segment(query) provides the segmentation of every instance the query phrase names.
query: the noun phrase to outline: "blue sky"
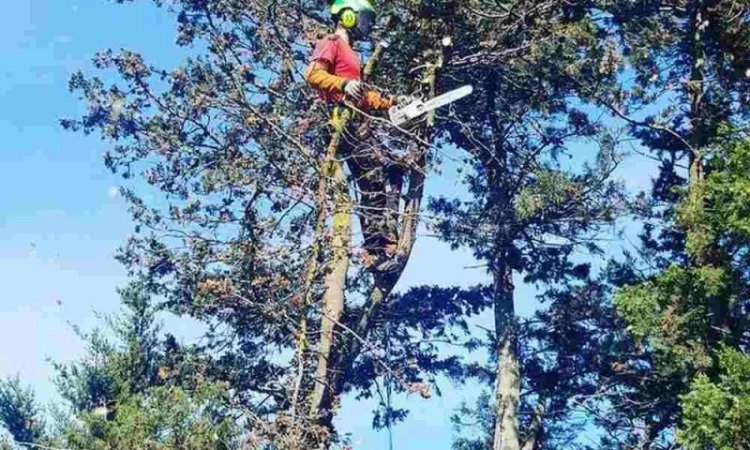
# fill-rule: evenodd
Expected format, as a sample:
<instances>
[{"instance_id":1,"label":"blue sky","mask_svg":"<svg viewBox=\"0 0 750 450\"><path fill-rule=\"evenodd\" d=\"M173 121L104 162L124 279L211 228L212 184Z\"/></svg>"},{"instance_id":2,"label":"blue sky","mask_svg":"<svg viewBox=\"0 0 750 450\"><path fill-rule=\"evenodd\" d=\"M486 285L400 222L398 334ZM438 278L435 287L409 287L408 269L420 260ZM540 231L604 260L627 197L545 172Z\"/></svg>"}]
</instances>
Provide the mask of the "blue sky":
<instances>
[{"instance_id":1,"label":"blue sky","mask_svg":"<svg viewBox=\"0 0 750 450\"><path fill-rule=\"evenodd\" d=\"M19 373L46 397L51 396L47 356L67 361L81 350L67 322L89 327L97 321L93 311L110 312L117 306L114 287L123 283L123 270L112 258L115 248L131 227L122 203L109 190L116 182L103 166L101 158L103 146L97 140L62 131L56 122L59 118L76 114L81 106L67 90L67 79L74 70L88 67L89 56L102 47L140 46L153 55L170 55L169 19L152 8L115 6L102 1L19 0L5 3L0 18L0 106L0 174L0 275L3 287L0 308L0 374Z\"/></svg>"},{"instance_id":2,"label":"blue sky","mask_svg":"<svg viewBox=\"0 0 750 450\"><path fill-rule=\"evenodd\" d=\"M123 202L113 192L119 181L104 168L102 156L105 145L96 138L62 131L56 120L78 114L82 105L67 89L67 79L77 69L90 70L89 57L103 48L131 48L166 67L176 65L185 52L174 45L173 17L144 0L123 6L102 0L7 0L0 15L0 205L0 360L0 376L19 374L26 383L31 384L45 401L55 400L55 391L50 381L51 369L47 358L68 362L83 351L70 326L76 324L87 330L99 323L97 314L118 310L116 287L125 283L124 271L112 256L132 226ZM425 401L410 397L411 419L395 430L396 448L420 448L449 449L452 432L448 420L451 411L470 388L447 388L444 397ZM449 279L465 286L486 280L482 269L467 269L474 263L466 253L454 253L432 238L421 237L401 286L439 283ZM353 433L357 449L382 449L386 438L371 431L370 406L347 402L341 421L342 429ZM642 162L635 162L624 171L634 188L644 187L650 172ZM189 337L195 328L185 321L169 321L170 331ZM431 191L456 191L456 181L448 177L432 183ZM519 308L529 311L534 305L526 301ZM524 288L519 296L529 298L531 289Z\"/></svg>"},{"instance_id":3,"label":"blue sky","mask_svg":"<svg viewBox=\"0 0 750 450\"><path fill-rule=\"evenodd\" d=\"M118 309L116 287L126 282L124 271L112 256L132 227L124 202L110 192L120 181L106 170L101 159L106 145L93 136L87 137L62 130L56 120L80 113L82 105L67 89L68 78L76 69L90 70L89 61L94 52L106 48L132 48L165 66L177 64L183 52L174 45L173 17L144 0L123 6L101 0L15 0L6 2L0 21L0 122L0 245L0 277L3 287L0 299L0 377L18 374L47 401L56 400L48 358L69 362L84 350L71 328L71 323L89 329L100 323L98 313L110 313ZM431 283L454 271L464 284L479 282L484 276L480 269L462 269L473 263L466 255L454 254L425 238L407 275L410 284ZM451 433L444 412L450 410L456 401L450 396L430 402L413 401L413 420L396 434L403 438L398 445L427 441L447 449ZM349 406L341 423L353 434L361 449L383 449L384 438L369 431L371 405ZM170 330L189 336L191 328L182 321L170 321ZM437 257L447 262L436 271L421 270Z\"/></svg>"}]
</instances>

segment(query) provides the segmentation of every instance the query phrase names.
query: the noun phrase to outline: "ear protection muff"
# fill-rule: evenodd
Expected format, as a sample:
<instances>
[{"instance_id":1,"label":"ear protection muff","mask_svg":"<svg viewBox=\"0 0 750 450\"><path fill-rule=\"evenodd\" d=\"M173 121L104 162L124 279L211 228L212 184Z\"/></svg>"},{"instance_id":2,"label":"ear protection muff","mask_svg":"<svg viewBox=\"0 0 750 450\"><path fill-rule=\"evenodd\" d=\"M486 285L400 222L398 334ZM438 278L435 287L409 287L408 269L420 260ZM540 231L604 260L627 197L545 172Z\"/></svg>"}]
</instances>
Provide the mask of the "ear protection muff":
<instances>
[{"instance_id":1,"label":"ear protection muff","mask_svg":"<svg viewBox=\"0 0 750 450\"><path fill-rule=\"evenodd\" d=\"M340 20L342 24L345 28L350 29L355 27L357 23L357 14L354 10L347 8L342 11L340 16Z\"/></svg>"}]
</instances>

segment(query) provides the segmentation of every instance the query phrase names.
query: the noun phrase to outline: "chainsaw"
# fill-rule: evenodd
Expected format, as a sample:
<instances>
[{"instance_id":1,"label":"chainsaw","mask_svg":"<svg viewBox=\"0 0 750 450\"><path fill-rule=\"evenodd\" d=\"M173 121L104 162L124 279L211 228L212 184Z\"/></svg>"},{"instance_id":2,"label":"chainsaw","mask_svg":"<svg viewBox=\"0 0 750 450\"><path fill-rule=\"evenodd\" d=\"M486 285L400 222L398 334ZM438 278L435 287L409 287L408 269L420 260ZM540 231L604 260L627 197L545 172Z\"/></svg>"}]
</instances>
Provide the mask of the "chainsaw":
<instances>
[{"instance_id":1,"label":"chainsaw","mask_svg":"<svg viewBox=\"0 0 750 450\"><path fill-rule=\"evenodd\" d=\"M467 85L425 101L418 99L402 106L399 105L389 108L389 116L390 120L394 125L399 126L426 113L446 105L470 95L473 91L472 85Z\"/></svg>"}]
</instances>

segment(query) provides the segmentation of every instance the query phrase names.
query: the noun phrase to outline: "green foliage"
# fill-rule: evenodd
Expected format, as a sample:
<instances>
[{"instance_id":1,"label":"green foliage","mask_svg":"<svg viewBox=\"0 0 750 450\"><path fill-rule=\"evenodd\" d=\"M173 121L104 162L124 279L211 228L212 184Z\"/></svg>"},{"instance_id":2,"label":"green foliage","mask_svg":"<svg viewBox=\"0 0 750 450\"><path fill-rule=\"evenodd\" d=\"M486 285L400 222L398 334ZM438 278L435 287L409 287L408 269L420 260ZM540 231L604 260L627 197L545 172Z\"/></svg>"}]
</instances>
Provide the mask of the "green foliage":
<instances>
[{"instance_id":1,"label":"green foliage","mask_svg":"<svg viewBox=\"0 0 750 450\"><path fill-rule=\"evenodd\" d=\"M743 338L750 329L745 311L747 307L748 280L746 271L749 240L748 204L750 188L747 172L750 167L750 142L744 139L730 139L715 147L710 155L708 164L711 170L701 188L707 207L697 211L685 211L689 206L683 207L681 219L686 222L698 223L710 238L703 246L706 250L721 255L725 273L721 278L723 298L714 298L714 302L723 302L725 309L718 311L726 314L723 324L728 334L725 339L730 345L713 349L719 354L715 369L708 374L701 374L692 382L689 392L682 396L683 423L677 438L687 450L707 449L724 450L750 447L750 356L741 350L747 344ZM734 316L733 311L740 313Z\"/></svg>"},{"instance_id":2,"label":"green foliage","mask_svg":"<svg viewBox=\"0 0 750 450\"><path fill-rule=\"evenodd\" d=\"M111 420L94 413L83 414L81 423L72 426L66 430L65 439L71 449L90 450L127 450L135 448L154 450L226 450L237 448L238 431L237 424L226 407L228 398L226 387L222 385L205 383L190 391L174 386L161 386L150 388L145 392L124 398L118 403L115 418Z\"/></svg>"},{"instance_id":3,"label":"green foliage","mask_svg":"<svg viewBox=\"0 0 750 450\"><path fill-rule=\"evenodd\" d=\"M694 219L706 221L713 233L725 239L731 250L736 250L740 246L750 242L750 180L747 175L750 171L750 141L745 139L731 139L726 144L722 145L709 154L709 164L711 170L707 177L704 189L707 203L711 206L711 210Z\"/></svg>"},{"instance_id":4,"label":"green foliage","mask_svg":"<svg viewBox=\"0 0 750 450\"><path fill-rule=\"evenodd\" d=\"M135 283L120 291L124 310L119 316L108 319L106 330L81 335L86 344L86 354L79 360L68 365L56 364L57 382L61 394L71 408L72 418L59 415L55 437L58 446L84 450L109 450L141 448L152 450L220 450L234 448L239 434L237 418L229 406L227 385L208 381L190 349L181 348L170 336L163 337L156 319L156 311L143 286Z\"/></svg>"},{"instance_id":5,"label":"green foliage","mask_svg":"<svg viewBox=\"0 0 750 450\"><path fill-rule=\"evenodd\" d=\"M73 408L79 411L85 411L95 407L105 405L114 399L116 395L116 381L110 372L109 359L113 350L112 345L102 336L101 332L96 331L86 335L81 335L86 344L86 356L79 361L66 366L54 363L56 371L55 381L62 397L70 403Z\"/></svg>"},{"instance_id":6,"label":"green foliage","mask_svg":"<svg viewBox=\"0 0 750 450\"><path fill-rule=\"evenodd\" d=\"M672 428L682 422L681 440L690 449L708 448L715 449L743 448L749 432L742 424L746 410L732 403L745 392L741 384L749 326L747 315L750 299L748 295L750 282L746 268L750 241L747 232L747 190L749 186L746 173L750 161L749 142L740 138L724 137L707 155L707 176L689 190L682 190L679 202L674 210L676 226L686 230L685 251L690 257L682 264L673 264L648 279L621 289L615 297L615 305L627 324L627 329L638 341L650 367L649 375L673 386L670 398L659 392L640 391L642 395L681 405L681 413L676 407ZM719 419L729 411L728 418Z\"/></svg>"},{"instance_id":7,"label":"green foliage","mask_svg":"<svg viewBox=\"0 0 750 450\"><path fill-rule=\"evenodd\" d=\"M0 380L0 423L16 442L37 443L44 435L44 419L34 393L30 388L24 388L19 377Z\"/></svg>"},{"instance_id":8,"label":"green foliage","mask_svg":"<svg viewBox=\"0 0 750 450\"><path fill-rule=\"evenodd\" d=\"M159 353L161 344L159 336L159 327L156 322L156 311L142 286L135 283L120 291L123 308L121 316L108 320L108 330L96 330L85 335L79 331L79 335L86 345L86 354L82 359L69 365L55 364L56 374L55 381L62 396L76 411L89 411L98 407L105 407L119 398L142 391L156 383L158 367L165 357Z\"/></svg>"},{"instance_id":9,"label":"green foliage","mask_svg":"<svg viewBox=\"0 0 750 450\"><path fill-rule=\"evenodd\" d=\"M583 193L584 188L561 172L549 171L534 174L535 182L519 191L515 204L516 214L520 222L550 214Z\"/></svg>"},{"instance_id":10,"label":"green foliage","mask_svg":"<svg viewBox=\"0 0 750 450\"><path fill-rule=\"evenodd\" d=\"M645 342L657 353L660 367L671 367L680 370L696 371L704 370L711 365L710 357L706 353L706 345L711 324L710 316L712 303L725 301L725 296L731 293L731 280L723 270L711 267L685 268L672 266L653 280L638 285L625 288L618 293L615 299L615 305L629 324L628 330L638 338Z\"/></svg>"},{"instance_id":11,"label":"green foliage","mask_svg":"<svg viewBox=\"0 0 750 450\"><path fill-rule=\"evenodd\" d=\"M718 381L713 382L705 375L698 376L692 383L690 392L682 397L683 423L678 433L678 440L686 450L732 450L750 448L750 355L725 347L719 355L721 374Z\"/></svg>"}]
</instances>

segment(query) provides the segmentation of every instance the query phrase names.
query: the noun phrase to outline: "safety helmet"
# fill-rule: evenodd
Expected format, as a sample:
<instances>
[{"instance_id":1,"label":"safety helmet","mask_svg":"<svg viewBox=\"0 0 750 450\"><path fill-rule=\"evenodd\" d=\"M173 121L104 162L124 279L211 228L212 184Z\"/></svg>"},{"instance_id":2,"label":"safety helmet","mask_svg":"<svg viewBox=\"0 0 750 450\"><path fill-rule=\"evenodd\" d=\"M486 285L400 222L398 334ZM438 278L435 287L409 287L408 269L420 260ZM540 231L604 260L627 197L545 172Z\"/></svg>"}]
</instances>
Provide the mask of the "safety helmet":
<instances>
[{"instance_id":1,"label":"safety helmet","mask_svg":"<svg viewBox=\"0 0 750 450\"><path fill-rule=\"evenodd\" d=\"M369 36L372 30L376 16L375 10L371 3L367 0L333 0L331 6L331 13L333 17L347 29L353 32L355 37L362 38Z\"/></svg>"}]
</instances>

